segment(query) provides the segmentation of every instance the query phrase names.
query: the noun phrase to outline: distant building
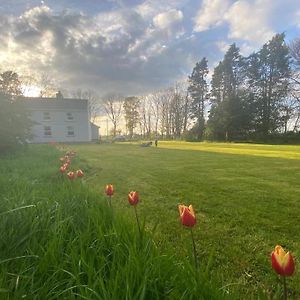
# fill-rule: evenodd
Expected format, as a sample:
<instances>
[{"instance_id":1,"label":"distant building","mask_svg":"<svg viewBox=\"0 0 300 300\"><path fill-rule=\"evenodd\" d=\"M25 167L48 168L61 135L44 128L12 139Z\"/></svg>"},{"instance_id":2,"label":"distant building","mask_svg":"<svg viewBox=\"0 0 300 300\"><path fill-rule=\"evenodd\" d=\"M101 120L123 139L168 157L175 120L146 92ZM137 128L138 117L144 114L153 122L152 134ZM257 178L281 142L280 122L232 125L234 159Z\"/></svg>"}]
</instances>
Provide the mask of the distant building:
<instances>
[{"instance_id":1,"label":"distant building","mask_svg":"<svg viewBox=\"0 0 300 300\"><path fill-rule=\"evenodd\" d=\"M46 143L54 141L57 142L87 142L99 140L99 127L96 125L90 122L88 110L88 100L63 98L60 92L56 98L44 98L22 97L22 101L29 112L31 120L35 123L32 128L32 133L33 137L31 141L33 143Z\"/></svg>"}]
</instances>

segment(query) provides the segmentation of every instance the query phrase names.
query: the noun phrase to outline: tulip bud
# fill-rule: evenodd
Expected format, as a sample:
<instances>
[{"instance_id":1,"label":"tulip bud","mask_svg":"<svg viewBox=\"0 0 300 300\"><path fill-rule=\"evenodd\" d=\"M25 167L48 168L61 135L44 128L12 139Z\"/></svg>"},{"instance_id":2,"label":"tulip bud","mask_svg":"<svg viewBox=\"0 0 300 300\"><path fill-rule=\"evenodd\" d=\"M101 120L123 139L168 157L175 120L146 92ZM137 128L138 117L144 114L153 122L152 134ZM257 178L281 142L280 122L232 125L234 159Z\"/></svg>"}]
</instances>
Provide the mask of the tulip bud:
<instances>
[{"instance_id":1,"label":"tulip bud","mask_svg":"<svg viewBox=\"0 0 300 300\"><path fill-rule=\"evenodd\" d=\"M139 200L139 193L135 191L131 191L128 195L128 200L130 205L134 205L133 206L138 204Z\"/></svg>"},{"instance_id":2,"label":"tulip bud","mask_svg":"<svg viewBox=\"0 0 300 300\"><path fill-rule=\"evenodd\" d=\"M70 180L72 180L76 177L75 176L74 172L70 171L72 172L68 172L67 175Z\"/></svg>"},{"instance_id":3,"label":"tulip bud","mask_svg":"<svg viewBox=\"0 0 300 300\"><path fill-rule=\"evenodd\" d=\"M193 227L196 223L196 219L194 210L193 209L192 205L191 205L188 207L184 205L179 205L178 207L181 220L182 225L189 227Z\"/></svg>"},{"instance_id":4,"label":"tulip bud","mask_svg":"<svg viewBox=\"0 0 300 300\"><path fill-rule=\"evenodd\" d=\"M286 253L282 247L278 245L277 245L271 255L272 266L275 271L280 275L285 276L289 276L293 275L295 267L295 265L293 257L291 253L289 252Z\"/></svg>"},{"instance_id":5,"label":"tulip bud","mask_svg":"<svg viewBox=\"0 0 300 300\"><path fill-rule=\"evenodd\" d=\"M60 173L65 173L66 169L64 166L61 166L59 169Z\"/></svg>"},{"instance_id":6,"label":"tulip bud","mask_svg":"<svg viewBox=\"0 0 300 300\"><path fill-rule=\"evenodd\" d=\"M106 195L108 196L112 196L114 193L114 189L112 184L108 184L107 186L106 184L105 191Z\"/></svg>"},{"instance_id":7,"label":"tulip bud","mask_svg":"<svg viewBox=\"0 0 300 300\"><path fill-rule=\"evenodd\" d=\"M81 178L82 176L83 178L84 174L82 170L80 169L76 171L76 173L77 177Z\"/></svg>"}]
</instances>

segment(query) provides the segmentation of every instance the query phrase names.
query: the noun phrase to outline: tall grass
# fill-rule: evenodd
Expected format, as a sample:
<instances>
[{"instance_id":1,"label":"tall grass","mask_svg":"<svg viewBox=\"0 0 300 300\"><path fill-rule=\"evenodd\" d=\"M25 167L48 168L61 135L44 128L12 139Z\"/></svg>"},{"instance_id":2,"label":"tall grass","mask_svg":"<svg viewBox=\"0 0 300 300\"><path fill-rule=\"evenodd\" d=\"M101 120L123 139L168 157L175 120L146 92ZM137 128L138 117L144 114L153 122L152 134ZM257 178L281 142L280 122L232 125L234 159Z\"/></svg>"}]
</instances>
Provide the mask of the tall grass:
<instances>
[{"instance_id":1,"label":"tall grass","mask_svg":"<svg viewBox=\"0 0 300 300\"><path fill-rule=\"evenodd\" d=\"M143 229L143 235L141 239L133 219L130 219L117 210L112 211L101 192L98 193L80 181L70 182L58 172L59 163L58 159L61 154L57 149L49 146L34 146L19 154L0 158L0 226L1 230L0 249L0 299L225 299L224 289L216 289L208 278L208 264L196 272L188 257L179 258L174 256L171 250L164 249L163 254L156 244L152 231ZM72 161L73 165L80 167L80 159L76 158ZM233 295L227 296L232 299Z\"/></svg>"}]
</instances>

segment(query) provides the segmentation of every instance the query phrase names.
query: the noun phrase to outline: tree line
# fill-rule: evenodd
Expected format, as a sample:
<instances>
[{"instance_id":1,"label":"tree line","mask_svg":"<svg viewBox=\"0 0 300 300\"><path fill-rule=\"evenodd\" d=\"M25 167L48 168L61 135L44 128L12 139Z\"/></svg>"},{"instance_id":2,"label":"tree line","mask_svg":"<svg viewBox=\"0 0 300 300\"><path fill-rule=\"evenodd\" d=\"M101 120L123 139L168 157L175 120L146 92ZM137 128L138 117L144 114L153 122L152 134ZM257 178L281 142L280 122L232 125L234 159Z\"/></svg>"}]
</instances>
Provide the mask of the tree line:
<instances>
[{"instance_id":1,"label":"tree line","mask_svg":"<svg viewBox=\"0 0 300 300\"><path fill-rule=\"evenodd\" d=\"M102 99L102 104L106 113L113 125L112 135L119 133L118 126L121 119L125 118L127 136L132 137L134 133L145 138L150 138L155 135L163 138L197 140L207 139L228 141L249 140L267 140L274 135L278 137L289 134L299 141L300 112L300 38L296 40L288 46L285 42L285 34L277 34L258 51L246 57L241 55L240 50L235 44L230 45L222 60L215 67L211 76L211 81L207 80L209 76L208 62L205 57L195 64L191 74L185 82L178 82L172 87L143 96L135 97L123 97L112 94Z\"/></svg>"}]
</instances>

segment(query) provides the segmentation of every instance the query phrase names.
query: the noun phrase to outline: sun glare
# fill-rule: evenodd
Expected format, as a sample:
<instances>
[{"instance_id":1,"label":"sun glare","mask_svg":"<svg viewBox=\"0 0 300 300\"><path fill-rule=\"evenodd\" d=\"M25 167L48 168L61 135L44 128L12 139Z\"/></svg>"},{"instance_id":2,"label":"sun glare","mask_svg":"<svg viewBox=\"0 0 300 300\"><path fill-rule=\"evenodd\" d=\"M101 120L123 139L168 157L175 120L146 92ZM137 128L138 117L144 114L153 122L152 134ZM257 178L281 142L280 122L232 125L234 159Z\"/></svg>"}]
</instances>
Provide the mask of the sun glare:
<instances>
[{"instance_id":1,"label":"sun glare","mask_svg":"<svg viewBox=\"0 0 300 300\"><path fill-rule=\"evenodd\" d=\"M41 88L37 86L33 85L22 85L23 96L24 95L26 97L38 97L40 96Z\"/></svg>"}]
</instances>

